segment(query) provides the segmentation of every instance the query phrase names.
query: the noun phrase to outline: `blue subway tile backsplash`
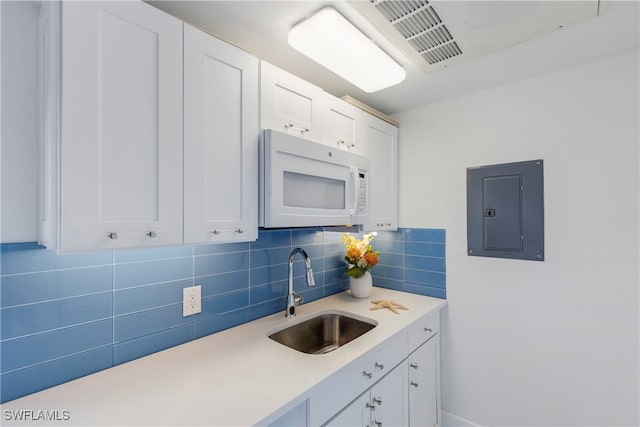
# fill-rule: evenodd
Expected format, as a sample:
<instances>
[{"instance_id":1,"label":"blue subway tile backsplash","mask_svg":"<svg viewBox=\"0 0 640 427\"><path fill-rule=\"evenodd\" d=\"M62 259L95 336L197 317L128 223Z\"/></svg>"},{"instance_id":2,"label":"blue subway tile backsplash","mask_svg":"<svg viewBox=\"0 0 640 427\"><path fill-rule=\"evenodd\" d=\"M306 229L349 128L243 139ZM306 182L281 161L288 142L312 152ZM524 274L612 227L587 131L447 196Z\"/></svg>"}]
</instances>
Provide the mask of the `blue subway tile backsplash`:
<instances>
[{"instance_id":1,"label":"blue subway tile backsplash","mask_svg":"<svg viewBox=\"0 0 640 427\"><path fill-rule=\"evenodd\" d=\"M315 228L260 230L258 240L251 243L216 244L59 255L34 243L6 244L0 246L0 402L4 402L262 317L284 310L287 290L288 258L293 247L303 247L311 257L317 286L313 288L306 287L304 264L299 255L294 262L294 289L308 302L348 289L341 233ZM442 298L446 298L445 230L407 228L392 232L379 232L373 246L381 252L380 263L371 271L376 286ZM202 285L202 313L187 317L182 317L182 289L195 284Z\"/></svg>"}]
</instances>

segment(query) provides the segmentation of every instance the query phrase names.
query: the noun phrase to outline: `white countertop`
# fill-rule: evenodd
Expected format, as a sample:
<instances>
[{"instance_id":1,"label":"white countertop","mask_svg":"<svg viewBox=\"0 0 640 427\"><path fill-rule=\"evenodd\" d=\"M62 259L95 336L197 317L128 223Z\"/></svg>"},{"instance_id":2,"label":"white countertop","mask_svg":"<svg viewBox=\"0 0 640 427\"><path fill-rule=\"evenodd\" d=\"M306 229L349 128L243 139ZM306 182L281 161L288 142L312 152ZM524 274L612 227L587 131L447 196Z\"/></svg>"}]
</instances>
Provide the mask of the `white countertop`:
<instances>
[{"instance_id":1,"label":"white countertop","mask_svg":"<svg viewBox=\"0 0 640 427\"><path fill-rule=\"evenodd\" d=\"M69 420L54 422L30 421L32 425L205 425L210 426L255 425L279 410L301 400L317 384L419 318L446 305L445 300L374 287L371 298L354 299L348 291L297 307L297 318L287 319L281 312L75 380L7 403L2 406L2 425L29 425L4 419L4 410L69 410ZM291 349L268 338L268 333L325 310L341 310L376 320L379 325L362 336L332 352L322 355L310 355ZM400 310L400 315L385 309L371 311L371 299L392 299L408 307L408 311Z\"/></svg>"}]
</instances>

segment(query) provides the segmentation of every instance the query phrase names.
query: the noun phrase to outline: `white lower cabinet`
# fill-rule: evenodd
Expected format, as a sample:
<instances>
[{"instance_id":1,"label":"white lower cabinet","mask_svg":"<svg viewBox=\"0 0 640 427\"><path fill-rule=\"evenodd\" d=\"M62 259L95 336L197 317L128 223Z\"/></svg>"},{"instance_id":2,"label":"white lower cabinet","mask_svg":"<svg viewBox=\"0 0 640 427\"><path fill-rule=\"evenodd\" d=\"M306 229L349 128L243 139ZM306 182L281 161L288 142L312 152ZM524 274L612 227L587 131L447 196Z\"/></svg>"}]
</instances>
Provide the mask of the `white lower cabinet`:
<instances>
[{"instance_id":1,"label":"white lower cabinet","mask_svg":"<svg viewBox=\"0 0 640 427\"><path fill-rule=\"evenodd\" d=\"M289 410L281 416L274 421L268 424L269 427L299 427L308 425L308 400L304 400L304 401Z\"/></svg>"},{"instance_id":2,"label":"white lower cabinet","mask_svg":"<svg viewBox=\"0 0 640 427\"><path fill-rule=\"evenodd\" d=\"M405 360L408 354L408 343L406 329L386 340L350 363L313 388L310 404L310 424L315 426L324 424L342 410L346 405L364 392L371 389L395 367Z\"/></svg>"},{"instance_id":3,"label":"white lower cabinet","mask_svg":"<svg viewBox=\"0 0 640 427\"><path fill-rule=\"evenodd\" d=\"M311 390L308 408L308 425L313 426L323 425L332 426L440 426L440 414L439 323L439 312L426 315L349 364L316 386Z\"/></svg>"},{"instance_id":4,"label":"white lower cabinet","mask_svg":"<svg viewBox=\"0 0 640 427\"><path fill-rule=\"evenodd\" d=\"M345 408L334 418L325 425L331 427L338 426L347 426L351 427L360 426L366 426L370 425L371 419L371 396L369 391L363 394Z\"/></svg>"},{"instance_id":5,"label":"white lower cabinet","mask_svg":"<svg viewBox=\"0 0 640 427\"><path fill-rule=\"evenodd\" d=\"M409 356L408 361L409 403L409 426L435 426L439 425L439 419L438 372L439 368L438 363L438 354L437 337L434 337L425 343Z\"/></svg>"},{"instance_id":6,"label":"white lower cabinet","mask_svg":"<svg viewBox=\"0 0 640 427\"><path fill-rule=\"evenodd\" d=\"M330 426L341 427L366 426L378 427L387 426L406 426L408 421L407 380L406 361L395 368L370 389L359 397L325 425Z\"/></svg>"}]
</instances>

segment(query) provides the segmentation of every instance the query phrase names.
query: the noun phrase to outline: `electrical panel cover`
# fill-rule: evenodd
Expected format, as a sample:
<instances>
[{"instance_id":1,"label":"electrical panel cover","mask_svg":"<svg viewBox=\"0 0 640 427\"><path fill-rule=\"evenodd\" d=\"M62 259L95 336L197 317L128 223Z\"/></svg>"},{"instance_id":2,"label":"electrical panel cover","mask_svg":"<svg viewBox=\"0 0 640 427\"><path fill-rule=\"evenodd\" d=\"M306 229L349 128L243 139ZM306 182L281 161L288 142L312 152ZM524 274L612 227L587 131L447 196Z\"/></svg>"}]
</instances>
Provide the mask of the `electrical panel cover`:
<instances>
[{"instance_id":1,"label":"electrical panel cover","mask_svg":"<svg viewBox=\"0 0 640 427\"><path fill-rule=\"evenodd\" d=\"M544 260L544 215L543 160L528 161L467 168L467 221L468 255L542 261Z\"/></svg>"}]
</instances>

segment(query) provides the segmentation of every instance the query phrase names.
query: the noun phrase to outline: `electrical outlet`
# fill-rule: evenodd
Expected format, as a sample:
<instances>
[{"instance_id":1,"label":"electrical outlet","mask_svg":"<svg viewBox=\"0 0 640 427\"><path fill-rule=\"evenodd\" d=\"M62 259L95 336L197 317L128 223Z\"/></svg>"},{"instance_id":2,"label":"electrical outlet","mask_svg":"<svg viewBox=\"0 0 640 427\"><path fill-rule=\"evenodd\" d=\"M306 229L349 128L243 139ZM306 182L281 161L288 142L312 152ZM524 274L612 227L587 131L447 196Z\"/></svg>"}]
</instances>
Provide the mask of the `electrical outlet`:
<instances>
[{"instance_id":1,"label":"electrical outlet","mask_svg":"<svg viewBox=\"0 0 640 427\"><path fill-rule=\"evenodd\" d=\"M183 289L183 317L184 317L202 312L201 293L201 285L197 285L190 287Z\"/></svg>"}]
</instances>

